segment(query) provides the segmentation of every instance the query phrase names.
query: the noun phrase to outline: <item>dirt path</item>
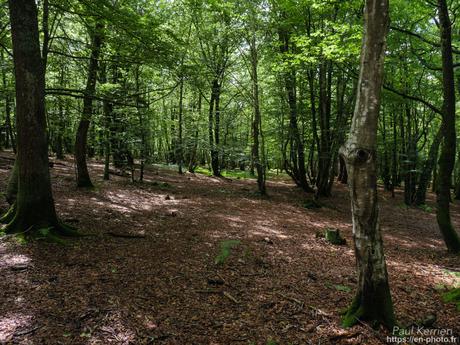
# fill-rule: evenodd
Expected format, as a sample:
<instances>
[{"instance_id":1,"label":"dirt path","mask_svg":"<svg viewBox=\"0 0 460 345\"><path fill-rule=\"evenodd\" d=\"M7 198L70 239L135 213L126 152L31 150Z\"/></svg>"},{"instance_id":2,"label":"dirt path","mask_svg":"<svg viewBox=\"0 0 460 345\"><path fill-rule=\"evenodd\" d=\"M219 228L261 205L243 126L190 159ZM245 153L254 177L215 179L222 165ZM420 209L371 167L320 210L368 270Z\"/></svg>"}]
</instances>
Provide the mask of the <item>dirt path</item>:
<instances>
[{"instance_id":1,"label":"dirt path","mask_svg":"<svg viewBox=\"0 0 460 345\"><path fill-rule=\"evenodd\" d=\"M102 165L92 164L92 172L98 188L88 191L75 190L72 163L55 164L52 171L57 209L62 219L77 226L83 233L96 235L71 241L68 246L45 243L18 244L11 240L0 238L0 343L29 344L266 344L271 338L279 344L359 344L380 344L380 339L363 325L346 331L340 328L339 312L350 303L356 283L348 197L344 186L336 185L333 198L324 201L325 207L313 210L303 208L305 196L289 182L280 181L268 183L269 199L256 196L254 180L222 180L197 174L180 176L168 170L148 171L145 184L130 184L127 178L115 177L109 182L100 181ZM405 326L433 314L437 315L436 327L452 329L458 336L460 332L460 315L453 306L444 304L436 287L454 283L455 277L446 273L446 269L460 269L460 259L446 254L435 223L434 212L402 208L401 194L394 199L382 193L382 224L393 297L398 320ZM327 228L339 228L349 243L345 246L333 246L315 235ZM222 241L240 240L223 265L214 264ZM9 167L7 161L0 161L0 190L4 190ZM460 205L454 205L455 224L460 228ZM130 234L133 238L113 237L114 233L120 235Z\"/></svg>"}]
</instances>

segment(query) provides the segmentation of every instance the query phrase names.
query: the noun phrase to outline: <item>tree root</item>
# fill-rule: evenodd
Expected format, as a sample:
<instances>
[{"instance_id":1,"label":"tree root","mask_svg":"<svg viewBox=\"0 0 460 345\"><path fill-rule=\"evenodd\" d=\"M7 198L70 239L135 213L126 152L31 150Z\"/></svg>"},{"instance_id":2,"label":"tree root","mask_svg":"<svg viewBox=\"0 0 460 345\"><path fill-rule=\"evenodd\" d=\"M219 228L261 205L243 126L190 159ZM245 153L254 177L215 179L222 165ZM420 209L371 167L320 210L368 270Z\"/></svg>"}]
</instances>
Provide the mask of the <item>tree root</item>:
<instances>
[{"instance_id":1,"label":"tree root","mask_svg":"<svg viewBox=\"0 0 460 345\"><path fill-rule=\"evenodd\" d=\"M3 224L8 224L13 221L14 218L16 214L16 203L13 203L8 210L0 219L0 223Z\"/></svg>"}]
</instances>

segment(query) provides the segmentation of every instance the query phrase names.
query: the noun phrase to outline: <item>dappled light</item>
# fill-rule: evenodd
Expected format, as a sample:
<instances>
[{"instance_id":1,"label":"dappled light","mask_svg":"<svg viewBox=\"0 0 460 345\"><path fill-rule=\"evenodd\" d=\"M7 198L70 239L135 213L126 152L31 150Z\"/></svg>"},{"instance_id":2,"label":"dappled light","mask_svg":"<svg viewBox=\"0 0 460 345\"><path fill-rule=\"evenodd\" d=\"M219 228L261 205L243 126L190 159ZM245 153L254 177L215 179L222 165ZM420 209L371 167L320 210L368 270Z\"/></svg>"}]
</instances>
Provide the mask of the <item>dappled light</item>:
<instances>
[{"instance_id":1,"label":"dappled light","mask_svg":"<svg viewBox=\"0 0 460 345\"><path fill-rule=\"evenodd\" d=\"M20 330L26 330L31 325L32 321L32 316L26 314L18 313L8 313L8 314L0 316L0 343L7 343L11 342L15 335L20 335Z\"/></svg>"},{"instance_id":2,"label":"dappled light","mask_svg":"<svg viewBox=\"0 0 460 345\"><path fill-rule=\"evenodd\" d=\"M73 0L5 0L0 7L0 211L0 345L329 345L460 344L460 176L458 122L460 0L413 1L401 0L334 1L250 0L81 1Z\"/></svg>"}]
</instances>

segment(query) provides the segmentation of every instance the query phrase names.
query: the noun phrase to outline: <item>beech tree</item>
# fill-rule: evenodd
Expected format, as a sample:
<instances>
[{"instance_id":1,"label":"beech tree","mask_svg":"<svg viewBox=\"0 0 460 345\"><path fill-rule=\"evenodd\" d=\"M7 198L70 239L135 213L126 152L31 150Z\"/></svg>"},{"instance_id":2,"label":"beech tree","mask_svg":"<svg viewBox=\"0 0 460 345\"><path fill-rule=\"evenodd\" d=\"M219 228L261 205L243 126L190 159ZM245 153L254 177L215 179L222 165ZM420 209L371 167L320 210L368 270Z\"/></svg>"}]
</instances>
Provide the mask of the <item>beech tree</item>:
<instances>
[{"instance_id":1,"label":"beech tree","mask_svg":"<svg viewBox=\"0 0 460 345\"><path fill-rule=\"evenodd\" d=\"M9 5L16 86L17 159L18 190L16 199L6 215L2 217L2 221L7 224L3 231L7 233L25 233L32 236L38 231L45 229L52 234L74 234L72 230L59 222L56 213L51 187L47 144L45 110L45 84L44 65L40 51L37 11L35 0L10 0Z\"/></svg>"},{"instance_id":2,"label":"beech tree","mask_svg":"<svg viewBox=\"0 0 460 345\"><path fill-rule=\"evenodd\" d=\"M438 0L438 13L440 26L442 59L443 91L442 122L441 127L443 138L439 162L439 171L437 187L437 221L448 250L454 253L460 253L460 239L455 229L453 228L450 216L451 186L452 174L455 162L456 144L456 132L455 125L456 121L455 106L455 90L453 60L452 49L452 34L448 8L446 0Z\"/></svg>"},{"instance_id":3,"label":"beech tree","mask_svg":"<svg viewBox=\"0 0 460 345\"><path fill-rule=\"evenodd\" d=\"M83 111L76 134L75 147L75 158L77 170L77 187L92 187L93 185L90 178L87 166L86 158L87 152L87 145L88 131L93 111L93 99L96 87L98 64L98 60L102 44L103 24L98 20L94 25L94 27L89 27L88 29L91 39L91 54L89 62L86 85L83 103Z\"/></svg>"},{"instance_id":4,"label":"beech tree","mask_svg":"<svg viewBox=\"0 0 460 345\"><path fill-rule=\"evenodd\" d=\"M356 107L353 116L352 125L348 139L341 149L341 155L345 160L347 167L351 201L353 224L353 234L358 275L358 285L356 295L343 320L344 326L351 326L359 319L392 327L395 321L383 249L383 245L379 222L379 213L377 195L377 132L383 77L383 66L389 19L389 8L388 0L366 0L364 12L364 36L362 45Z\"/></svg>"}]
</instances>

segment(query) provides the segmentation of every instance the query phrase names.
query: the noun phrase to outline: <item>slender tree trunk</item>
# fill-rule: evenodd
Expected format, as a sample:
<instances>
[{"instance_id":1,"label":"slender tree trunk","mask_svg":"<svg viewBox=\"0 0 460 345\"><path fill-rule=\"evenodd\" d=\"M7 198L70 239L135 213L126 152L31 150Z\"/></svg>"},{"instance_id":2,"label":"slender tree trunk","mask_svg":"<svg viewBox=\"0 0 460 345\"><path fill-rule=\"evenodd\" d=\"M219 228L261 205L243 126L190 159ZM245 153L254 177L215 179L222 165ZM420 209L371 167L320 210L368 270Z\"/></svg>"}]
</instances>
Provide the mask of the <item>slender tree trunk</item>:
<instances>
[{"instance_id":1,"label":"slender tree trunk","mask_svg":"<svg viewBox=\"0 0 460 345\"><path fill-rule=\"evenodd\" d=\"M194 173L197 163L197 151L198 147L199 129L199 125L198 121L196 121L195 126L195 133L194 137L188 165L188 171L192 173ZM197 112L198 110L199 117L201 117L202 105L202 97L200 93L198 96Z\"/></svg>"},{"instance_id":2,"label":"slender tree trunk","mask_svg":"<svg viewBox=\"0 0 460 345\"><path fill-rule=\"evenodd\" d=\"M60 160L64 159L63 146L63 132L65 131L64 118L64 111L63 102L62 98L59 98L58 101L58 127L56 137L57 135L56 142L56 158Z\"/></svg>"},{"instance_id":3,"label":"slender tree trunk","mask_svg":"<svg viewBox=\"0 0 460 345\"><path fill-rule=\"evenodd\" d=\"M184 157L183 150L183 105L184 83L184 77L180 75L179 97L179 103L178 126L178 133L177 154L178 170L179 174L182 174L183 172L182 168L183 164L183 155Z\"/></svg>"},{"instance_id":4,"label":"slender tree trunk","mask_svg":"<svg viewBox=\"0 0 460 345\"><path fill-rule=\"evenodd\" d=\"M449 252L460 253L460 241L459 236L452 224L450 214L451 186L456 153L456 144L455 93L453 59L452 50L451 24L446 0L438 0L438 8L440 28L442 57L443 89L442 127L443 139L439 162L439 169L437 185L437 221L441 232Z\"/></svg>"},{"instance_id":5,"label":"slender tree trunk","mask_svg":"<svg viewBox=\"0 0 460 345\"><path fill-rule=\"evenodd\" d=\"M16 146L14 134L12 125L11 116L11 97L8 88L6 76L6 71L2 67L2 80L3 88L5 91L5 116L6 138L6 145L7 147L10 143L14 153L16 153ZM1 61L4 61L3 48L1 51Z\"/></svg>"},{"instance_id":6,"label":"slender tree trunk","mask_svg":"<svg viewBox=\"0 0 460 345\"><path fill-rule=\"evenodd\" d=\"M416 141L413 129L412 128L412 111L410 105L406 103L406 110L405 108L407 123L407 137L405 153L406 153L404 164L404 200L405 204L409 206L413 204L416 190L416 182L417 178L416 173L417 160L416 145Z\"/></svg>"},{"instance_id":7,"label":"slender tree trunk","mask_svg":"<svg viewBox=\"0 0 460 345\"><path fill-rule=\"evenodd\" d=\"M64 109L63 98L59 96L58 100L58 120L56 144L56 159L64 159L64 135L65 129ZM64 66L61 66L60 75L59 77L60 81L60 85L65 88L65 70Z\"/></svg>"},{"instance_id":8,"label":"slender tree trunk","mask_svg":"<svg viewBox=\"0 0 460 345\"><path fill-rule=\"evenodd\" d=\"M329 91L330 87L329 83L330 79L328 76L330 72L330 62L324 61L320 63L319 73L320 95L319 100L320 104L319 106L320 144L318 148L318 169L316 183L317 188L316 197L322 196L326 197L330 196L329 179L331 164L330 130L330 95Z\"/></svg>"},{"instance_id":9,"label":"slender tree trunk","mask_svg":"<svg viewBox=\"0 0 460 345\"><path fill-rule=\"evenodd\" d=\"M393 134L393 138L392 159L392 167L391 184L391 188L392 196L394 199L395 195L395 188L397 184L398 186L398 164L397 155L398 153L397 136L396 115L394 113L392 117Z\"/></svg>"},{"instance_id":10,"label":"slender tree trunk","mask_svg":"<svg viewBox=\"0 0 460 345\"><path fill-rule=\"evenodd\" d=\"M291 69L284 73L284 83L287 96L289 111L289 136L288 140L290 148L290 160L285 159L285 169L297 185L307 192L314 192L313 188L309 185L307 178L305 162L304 144L298 126L297 94L296 87L296 74L295 70ZM279 29L280 52L284 54L289 52L290 38L289 32L284 29L280 28Z\"/></svg>"},{"instance_id":11,"label":"slender tree trunk","mask_svg":"<svg viewBox=\"0 0 460 345\"><path fill-rule=\"evenodd\" d=\"M33 236L38 230L47 228L54 234L68 234L71 230L60 224L57 218L52 192L49 170L48 149L46 134L45 103L45 71L40 52L37 10L35 0L9 0L9 6L15 70L17 107L16 111L18 138L18 150L16 163L18 180L18 190L17 199L6 215L1 220L8 223L4 229L5 233L16 233L20 232Z\"/></svg>"},{"instance_id":12,"label":"slender tree trunk","mask_svg":"<svg viewBox=\"0 0 460 345\"><path fill-rule=\"evenodd\" d=\"M220 103L219 105L220 97L220 86L217 78L213 80L212 85L210 105L209 112L209 138L210 144L211 162L211 166L214 176L221 176L220 170L219 157L219 137L220 125L219 121L220 117Z\"/></svg>"},{"instance_id":13,"label":"slender tree trunk","mask_svg":"<svg viewBox=\"0 0 460 345\"><path fill-rule=\"evenodd\" d=\"M386 146L387 140L387 134L386 121L385 114L383 111L382 128L382 137L384 145L383 156L382 179L383 177L384 187L385 191L391 191L391 183L390 172L389 161L387 145Z\"/></svg>"},{"instance_id":14,"label":"slender tree trunk","mask_svg":"<svg viewBox=\"0 0 460 345\"><path fill-rule=\"evenodd\" d=\"M378 212L376 155L377 149L377 128L383 78L383 63L384 59L386 34L388 30L389 19L388 12L388 0L367 0L364 12L365 29L361 54L361 60L359 81L356 105L349 137L341 152L346 162L348 170L353 222L353 233L358 274L358 285L356 295L343 321L344 326L352 326L359 319L390 327L394 326L395 321L383 249L383 243L380 229Z\"/></svg>"},{"instance_id":15,"label":"slender tree trunk","mask_svg":"<svg viewBox=\"0 0 460 345\"><path fill-rule=\"evenodd\" d=\"M91 54L88 69L87 79L83 102L83 110L77 131L75 143L75 159L77 167L77 187L92 187L93 185L90 178L87 166L87 147L88 131L93 111L93 97L95 92L98 66L98 61L102 44L102 37L103 25L101 22L97 22L93 32L91 32Z\"/></svg>"},{"instance_id":16,"label":"slender tree trunk","mask_svg":"<svg viewBox=\"0 0 460 345\"><path fill-rule=\"evenodd\" d=\"M261 159L260 154L259 143L262 118L260 109L259 96L258 71L258 53L255 33L253 33L249 43L250 49L251 62L252 92L252 96L254 114L253 119L252 128L253 136L252 157L257 173L257 180L259 192L263 195L266 195L265 174L265 162Z\"/></svg>"},{"instance_id":17,"label":"slender tree trunk","mask_svg":"<svg viewBox=\"0 0 460 345\"><path fill-rule=\"evenodd\" d=\"M438 155L439 148L442 138L442 132L440 128L436 135L430 148L428 156L426 161L421 172L417 189L415 196L415 200L414 204L418 206L425 204L428 185L431 179L432 174L435 166Z\"/></svg>"},{"instance_id":18,"label":"slender tree trunk","mask_svg":"<svg viewBox=\"0 0 460 345\"><path fill-rule=\"evenodd\" d=\"M103 128L104 132L103 136L104 158L104 165L103 180L110 180L110 172L109 170L110 166L111 144L111 126L112 110L112 105L109 101L105 100L103 102ZM100 69L101 70L100 77L100 83L104 85L107 81L107 65L103 64Z\"/></svg>"}]
</instances>

